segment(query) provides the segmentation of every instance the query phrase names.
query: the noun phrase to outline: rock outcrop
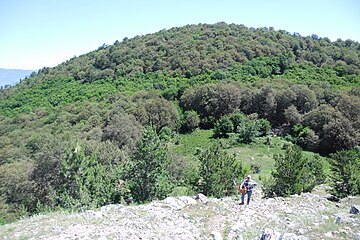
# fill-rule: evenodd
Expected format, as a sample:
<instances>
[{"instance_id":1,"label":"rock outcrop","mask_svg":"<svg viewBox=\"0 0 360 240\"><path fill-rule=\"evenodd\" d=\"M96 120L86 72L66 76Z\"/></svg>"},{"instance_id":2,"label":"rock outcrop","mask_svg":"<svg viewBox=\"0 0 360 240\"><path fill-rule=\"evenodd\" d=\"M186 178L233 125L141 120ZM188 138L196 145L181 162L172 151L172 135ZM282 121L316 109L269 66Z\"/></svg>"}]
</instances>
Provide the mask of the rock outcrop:
<instances>
[{"instance_id":1,"label":"rock outcrop","mask_svg":"<svg viewBox=\"0 0 360 240\"><path fill-rule=\"evenodd\" d=\"M161 201L156 201L142 205L108 205L96 210L92 210L76 213L57 212L34 216L9 224L0 226L0 239L137 239L233 239L239 240L254 239L271 240L286 239L290 240L317 239L359 239L360 233L360 215L348 212L352 206L360 206L360 197L345 198L338 202L329 201L323 188L319 187L313 192L284 198L262 199L260 189L254 189L253 199L249 206L238 205L239 201L235 196L221 199L207 198L203 195L196 197L170 197Z\"/></svg>"}]
</instances>

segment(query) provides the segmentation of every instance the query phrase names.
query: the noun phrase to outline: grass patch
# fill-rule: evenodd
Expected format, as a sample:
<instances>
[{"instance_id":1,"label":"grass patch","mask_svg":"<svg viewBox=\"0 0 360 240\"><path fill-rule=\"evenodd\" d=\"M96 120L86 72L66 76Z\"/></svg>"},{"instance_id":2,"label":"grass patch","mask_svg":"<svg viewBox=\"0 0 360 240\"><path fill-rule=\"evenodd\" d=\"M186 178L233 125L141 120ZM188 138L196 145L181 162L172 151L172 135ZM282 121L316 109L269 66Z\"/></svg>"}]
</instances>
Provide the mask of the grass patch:
<instances>
[{"instance_id":1,"label":"grass patch","mask_svg":"<svg viewBox=\"0 0 360 240\"><path fill-rule=\"evenodd\" d=\"M267 178L271 176L271 172L274 167L275 162L273 156L277 154L284 154L286 147L294 144L281 137L275 137L269 136L256 138L254 142L250 144L237 144L234 138L222 139L213 139L213 130L204 130L198 129L193 132L188 134L179 134L177 139L178 143L172 145L172 148L177 155L183 156L190 161L197 161L196 155L198 151L208 148L215 141L223 141L226 149L230 154L234 154L236 158L242 161L245 166L249 168L253 164L260 166L260 172L256 173L250 172L253 176L253 179L261 185L261 179ZM327 160L324 157L324 169L328 176L330 172L330 166ZM304 151L303 152L304 157L311 158L318 154L312 152Z\"/></svg>"},{"instance_id":2,"label":"grass patch","mask_svg":"<svg viewBox=\"0 0 360 240\"><path fill-rule=\"evenodd\" d=\"M180 134L179 137L179 143L178 145L174 145L173 148L178 154L188 156L194 156L198 150L199 149L204 149L210 146L214 139L212 139L213 134L213 130L205 130L197 129L193 132L188 134Z\"/></svg>"}]
</instances>

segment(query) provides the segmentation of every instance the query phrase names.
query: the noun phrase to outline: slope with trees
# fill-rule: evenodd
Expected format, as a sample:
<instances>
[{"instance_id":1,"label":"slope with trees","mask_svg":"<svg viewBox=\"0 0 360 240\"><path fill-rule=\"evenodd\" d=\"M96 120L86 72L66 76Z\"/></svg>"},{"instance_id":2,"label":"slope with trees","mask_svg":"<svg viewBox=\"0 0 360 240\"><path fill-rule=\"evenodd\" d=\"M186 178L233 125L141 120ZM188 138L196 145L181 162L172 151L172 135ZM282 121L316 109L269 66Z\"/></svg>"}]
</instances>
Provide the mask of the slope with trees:
<instances>
[{"instance_id":1,"label":"slope with trees","mask_svg":"<svg viewBox=\"0 0 360 240\"><path fill-rule=\"evenodd\" d=\"M119 203L132 198L138 203L177 194L190 194L200 190L214 196L231 193L232 178L241 178L250 170L254 172L258 165L246 166L228 151L245 144L260 144L271 147L275 135L285 141L282 152L273 158L275 165L267 186L271 196L273 183L284 181L294 184L281 186L284 195L308 191L323 181L323 162L319 157L303 158L302 150L311 151L332 158L333 183L344 182L346 189L334 184L334 194L342 197L351 194L358 194L357 147L360 141L360 44L351 40L331 42L328 38L307 37L267 28L256 29L234 24L217 23L213 25L203 24L186 26L124 40L72 59L54 68L44 68L14 87L0 91L0 205L1 221L12 221L20 216L58 208L84 209L111 203ZM207 143L189 154L174 150L185 143L180 141L185 134L191 136L197 128L214 130ZM341 179L343 161L350 172L349 179ZM283 179L282 175L296 165L288 177Z\"/></svg>"}]
</instances>

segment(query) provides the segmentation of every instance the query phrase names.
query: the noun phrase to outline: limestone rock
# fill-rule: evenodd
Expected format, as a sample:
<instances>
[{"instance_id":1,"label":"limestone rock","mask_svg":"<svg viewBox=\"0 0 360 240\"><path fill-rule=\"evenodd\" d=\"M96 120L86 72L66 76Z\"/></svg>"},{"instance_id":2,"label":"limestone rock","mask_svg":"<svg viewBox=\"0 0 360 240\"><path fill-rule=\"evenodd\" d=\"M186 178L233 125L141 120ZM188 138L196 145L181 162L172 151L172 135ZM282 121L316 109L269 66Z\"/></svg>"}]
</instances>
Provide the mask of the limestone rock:
<instances>
[{"instance_id":1,"label":"limestone rock","mask_svg":"<svg viewBox=\"0 0 360 240\"><path fill-rule=\"evenodd\" d=\"M356 240L360 240L360 232L357 232L359 233L355 233L353 236L353 239Z\"/></svg>"},{"instance_id":2,"label":"limestone rock","mask_svg":"<svg viewBox=\"0 0 360 240\"><path fill-rule=\"evenodd\" d=\"M220 233L216 231L212 231L211 234L213 240L223 240L223 238L221 234L222 233Z\"/></svg>"},{"instance_id":3,"label":"limestone rock","mask_svg":"<svg viewBox=\"0 0 360 240\"><path fill-rule=\"evenodd\" d=\"M188 240L202 240L217 239L242 240L246 239L255 240L280 240L341 239L353 239L360 240L359 223L359 214L350 214L349 210L352 205L358 210L360 205L360 197L354 197L341 201L338 208L335 203L324 199L325 191L318 195L316 193L296 195L290 197L263 199L259 188L255 188L250 206L238 206L239 199L234 196L228 196L220 199L208 198L201 193L196 197L171 197L149 203L136 205L110 205L95 209L73 213L59 212L40 214L11 223L0 226L0 239L142 239L152 239L165 240L169 239ZM328 228L333 222L337 224L333 230Z\"/></svg>"},{"instance_id":4,"label":"limestone rock","mask_svg":"<svg viewBox=\"0 0 360 240\"><path fill-rule=\"evenodd\" d=\"M360 208L360 206L354 205L353 205L350 210L350 213L353 214L359 214Z\"/></svg>"},{"instance_id":5,"label":"limestone rock","mask_svg":"<svg viewBox=\"0 0 360 240\"><path fill-rule=\"evenodd\" d=\"M163 202L169 205L170 205L170 207L176 210L179 210L186 206L186 204L182 201L176 198L172 197L167 197L167 198L163 200Z\"/></svg>"},{"instance_id":6,"label":"limestone rock","mask_svg":"<svg viewBox=\"0 0 360 240\"><path fill-rule=\"evenodd\" d=\"M199 193L196 197L195 199L200 201L201 202L206 204L208 202L208 198L204 195L205 194Z\"/></svg>"},{"instance_id":7,"label":"limestone rock","mask_svg":"<svg viewBox=\"0 0 360 240\"><path fill-rule=\"evenodd\" d=\"M194 198L187 196L181 196L183 197L179 197L179 200L183 201L186 205L193 205L197 204L197 202Z\"/></svg>"},{"instance_id":8,"label":"limestone rock","mask_svg":"<svg viewBox=\"0 0 360 240\"><path fill-rule=\"evenodd\" d=\"M299 240L299 238L296 234L292 233L284 233L281 238L281 240Z\"/></svg>"},{"instance_id":9,"label":"limestone rock","mask_svg":"<svg viewBox=\"0 0 360 240\"><path fill-rule=\"evenodd\" d=\"M232 226L228 235L228 239L231 240L241 240L243 239L241 234L244 228L244 225L242 224L237 224Z\"/></svg>"}]
</instances>

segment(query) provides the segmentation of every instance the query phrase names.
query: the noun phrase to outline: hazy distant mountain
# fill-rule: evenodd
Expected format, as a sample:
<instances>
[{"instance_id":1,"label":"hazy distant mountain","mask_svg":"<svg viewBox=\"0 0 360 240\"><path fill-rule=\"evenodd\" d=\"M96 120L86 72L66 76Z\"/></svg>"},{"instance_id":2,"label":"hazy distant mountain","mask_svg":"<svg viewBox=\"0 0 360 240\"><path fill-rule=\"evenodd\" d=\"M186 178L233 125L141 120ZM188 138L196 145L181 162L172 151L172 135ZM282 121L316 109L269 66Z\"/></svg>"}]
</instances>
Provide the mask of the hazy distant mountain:
<instances>
[{"instance_id":1,"label":"hazy distant mountain","mask_svg":"<svg viewBox=\"0 0 360 240\"><path fill-rule=\"evenodd\" d=\"M34 70L30 70L12 69L6 69L0 68L0 86L12 85L12 86L18 83L19 83L20 79L24 79L25 77L30 75Z\"/></svg>"}]
</instances>

